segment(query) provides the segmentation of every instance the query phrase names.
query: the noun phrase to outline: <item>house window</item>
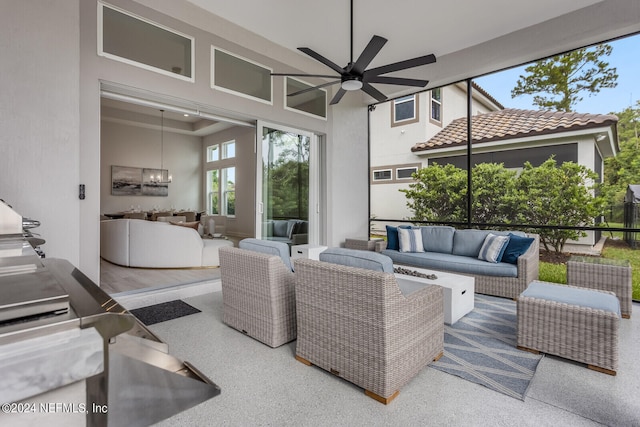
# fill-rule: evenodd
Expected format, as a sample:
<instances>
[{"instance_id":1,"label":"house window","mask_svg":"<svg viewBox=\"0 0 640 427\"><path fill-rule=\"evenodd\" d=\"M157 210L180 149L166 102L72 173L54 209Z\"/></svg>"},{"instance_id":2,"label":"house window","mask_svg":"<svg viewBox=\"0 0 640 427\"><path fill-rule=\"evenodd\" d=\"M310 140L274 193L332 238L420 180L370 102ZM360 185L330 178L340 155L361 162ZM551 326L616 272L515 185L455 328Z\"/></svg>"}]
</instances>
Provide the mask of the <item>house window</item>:
<instances>
[{"instance_id":1,"label":"house window","mask_svg":"<svg viewBox=\"0 0 640 427\"><path fill-rule=\"evenodd\" d=\"M215 215L235 216L236 212L235 205L235 184L236 182L234 160L228 160L236 157L236 142L233 140L219 144L214 144L207 147L206 152L207 158L205 183L206 199L206 209L208 214Z\"/></svg>"},{"instance_id":2,"label":"house window","mask_svg":"<svg viewBox=\"0 0 640 427\"><path fill-rule=\"evenodd\" d=\"M323 89L313 89L307 92L293 96L288 95L312 88L313 86L299 80L290 77L286 77L285 94L285 108L317 117L326 119L327 115L327 92Z\"/></svg>"},{"instance_id":3,"label":"house window","mask_svg":"<svg viewBox=\"0 0 640 427\"><path fill-rule=\"evenodd\" d=\"M423 166L419 163L407 163L409 164L378 165L371 169L371 184L379 184L383 185L390 184L407 184L408 181L413 181L413 174L417 172Z\"/></svg>"},{"instance_id":4,"label":"house window","mask_svg":"<svg viewBox=\"0 0 640 427\"><path fill-rule=\"evenodd\" d=\"M383 170L374 170L373 173L373 181L387 181L392 179L392 170L390 169L387 169Z\"/></svg>"},{"instance_id":5,"label":"house window","mask_svg":"<svg viewBox=\"0 0 640 427\"><path fill-rule=\"evenodd\" d=\"M227 159L236 157L235 156L235 141L231 140L233 141L229 141L222 144L222 159Z\"/></svg>"},{"instance_id":6,"label":"house window","mask_svg":"<svg viewBox=\"0 0 640 427\"><path fill-rule=\"evenodd\" d=\"M219 146L218 144L207 147L207 162L219 161Z\"/></svg>"},{"instance_id":7,"label":"house window","mask_svg":"<svg viewBox=\"0 0 640 427\"><path fill-rule=\"evenodd\" d=\"M416 167L409 167L405 168L400 168L396 169L396 179L400 180L413 179L413 173L417 172L418 168Z\"/></svg>"},{"instance_id":8,"label":"house window","mask_svg":"<svg viewBox=\"0 0 640 427\"><path fill-rule=\"evenodd\" d=\"M430 99L431 97L430 106L430 121L436 124L442 125L442 116L441 118L442 110L442 95L441 88L435 88L430 91Z\"/></svg>"},{"instance_id":9,"label":"house window","mask_svg":"<svg viewBox=\"0 0 640 427\"><path fill-rule=\"evenodd\" d=\"M219 173L219 170L216 169L207 171L207 214L213 215L220 214L220 206L219 202L220 198Z\"/></svg>"},{"instance_id":10,"label":"house window","mask_svg":"<svg viewBox=\"0 0 640 427\"><path fill-rule=\"evenodd\" d=\"M416 122L418 121L418 101L415 95L403 97L392 101L391 110L392 127Z\"/></svg>"},{"instance_id":11,"label":"house window","mask_svg":"<svg viewBox=\"0 0 640 427\"><path fill-rule=\"evenodd\" d=\"M98 8L98 55L173 77L192 82L195 80L193 71L195 67L194 38L117 8L99 3Z\"/></svg>"},{"instance_id":12,"label":"house window","mask_svg":"<svg viewBox=\"0 0 640 427\"><path fill-rule=\"evenodd\" d=\"M235 199L236 201L235 192L235 167L230 167L222 169L222 191L223 189L222 198L223 203L222 206L222 214L228 216L235 216L236 211L235 208Z\"/></svg>"},{"instance_id":13,"label":"house window","mask_svg":"<svg viewBox=\"0 0 640 427\"><path fill-rule=\"evenodd\" d=\"M216 89L270 104L272 103L272 86L271 69L249 60L235 55L212 46L211 57L211 87Z\"/></svg>"}]
</instances>

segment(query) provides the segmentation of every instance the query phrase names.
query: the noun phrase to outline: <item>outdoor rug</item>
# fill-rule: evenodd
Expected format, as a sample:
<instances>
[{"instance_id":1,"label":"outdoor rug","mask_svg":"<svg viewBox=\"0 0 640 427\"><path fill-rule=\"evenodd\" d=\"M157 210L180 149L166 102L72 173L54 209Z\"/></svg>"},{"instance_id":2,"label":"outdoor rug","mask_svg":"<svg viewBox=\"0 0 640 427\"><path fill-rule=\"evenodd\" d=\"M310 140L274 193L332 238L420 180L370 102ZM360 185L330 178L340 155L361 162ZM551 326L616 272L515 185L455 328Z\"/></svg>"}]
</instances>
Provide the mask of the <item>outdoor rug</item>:
<instances>
[{"instance_id":1,"label":"outdoor rug","mask_svg":"<svg viewBox=\"0 0 640 427\"><path fill-rule=\"evenodd\" d=\"M475 294L475 309L451 326L445 325L444 354L440 360L429 365L434 368L465 379L518 399L523 400L542 356L516 349L517 333L516 302L508 299Z\"/></svg>"},{"instance_id":2,"label":"outdoor rug","mask_svg":"<svg viewBox=\"0 0 640 427\"><path fill-rule=\"evenodd\" d=\"M178 318L192 314L199 313L200 310L188 304L181 300L176 300L167 302L131 310L129 311L144 324L148 326L158 323Z\"/></svg>"}]
</instances>

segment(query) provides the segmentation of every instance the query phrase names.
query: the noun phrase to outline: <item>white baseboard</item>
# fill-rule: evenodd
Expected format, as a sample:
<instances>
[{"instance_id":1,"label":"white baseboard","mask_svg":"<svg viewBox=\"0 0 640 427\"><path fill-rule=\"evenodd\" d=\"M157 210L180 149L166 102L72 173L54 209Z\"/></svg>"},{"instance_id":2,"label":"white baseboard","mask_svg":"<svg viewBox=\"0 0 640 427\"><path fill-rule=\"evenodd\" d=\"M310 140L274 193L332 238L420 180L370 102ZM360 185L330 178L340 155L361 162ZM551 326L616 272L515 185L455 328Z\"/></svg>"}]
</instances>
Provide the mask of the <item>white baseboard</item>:
<instances>
[{"instance_id":1,"label":"white baseboard","mask_svg":"<svg viewBox=\"0 0 640 427\"><path fill-rule=\"evenodd\" d=\"M181 285L172 285L161 287L143 289L118 293L111 295L119 304L129 310L180 299L192 297L209 293L221 291L221 282L219 278L215 280Z\"/></svg>"}]
</instances>

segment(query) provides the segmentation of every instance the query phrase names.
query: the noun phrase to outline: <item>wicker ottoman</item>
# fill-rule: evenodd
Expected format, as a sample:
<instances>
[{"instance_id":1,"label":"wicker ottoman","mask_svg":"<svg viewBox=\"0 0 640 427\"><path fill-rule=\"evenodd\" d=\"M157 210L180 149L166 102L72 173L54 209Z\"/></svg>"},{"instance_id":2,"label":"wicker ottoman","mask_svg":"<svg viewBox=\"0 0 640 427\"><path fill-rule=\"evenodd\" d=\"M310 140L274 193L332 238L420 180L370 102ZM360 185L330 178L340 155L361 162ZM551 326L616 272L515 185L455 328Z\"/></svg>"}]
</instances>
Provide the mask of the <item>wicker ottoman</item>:
<instances>
[{"instance_id":1,"label":"wicker ottoman","mask_svg":"<svg viewBox=\"0 0 640 427\"><path fill-rule=\"evenodd\" d=\"M630 318L632 311L632 271L628 260L619 260L596 257L576 256L572 256L567 263L567 284L585 288L596 289L614 292L620 301L622 318Z\"/></svg>"},{"instance_id":2,"label":"wicker ottoman","mask_svg":"<svg viewBox=\"0 0 640 427\"><path fill-rule=\"evenodd\" d=\"M545 282L533 281L517 300L517 316L518 328L517 347L524 350L547 353L587 364L589 368L615 376L618 366L618 331L620 319L620 304L614 293L610 292L560 285Z\"/></svg>"}]
</instances>

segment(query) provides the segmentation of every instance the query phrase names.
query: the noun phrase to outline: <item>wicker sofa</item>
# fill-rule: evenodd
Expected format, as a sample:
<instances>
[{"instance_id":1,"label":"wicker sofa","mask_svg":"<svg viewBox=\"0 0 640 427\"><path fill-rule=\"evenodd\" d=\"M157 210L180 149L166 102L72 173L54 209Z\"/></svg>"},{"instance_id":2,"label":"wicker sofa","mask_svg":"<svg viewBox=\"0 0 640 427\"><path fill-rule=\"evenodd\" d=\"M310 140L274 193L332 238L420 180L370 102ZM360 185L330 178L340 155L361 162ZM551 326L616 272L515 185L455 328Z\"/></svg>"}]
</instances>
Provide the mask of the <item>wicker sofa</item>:
<instances>
[{"instance_id":1,"label":"wicker sofa","mask_svg":"<svg viewBox=\"0 0 640 427\"><path fill-rule=\"evenodd\" d=\"M504 231L465 229L458 230L452 227L444 226L424 226L420 228L425 252L401 252L396 248L388 247L380 252L388 256L397 264L450 272L473 276L475 280L475 292L479 293L516 299L527 287L529 283L538 279L539 265L539 234L527 234L517 231ZM516 236L533 238L533 241L524 254L518 256L515 264L503 262L492 263L477 259L486 236L490 233L501 235L515 234ZM388 242L390 242L390 232L388 227Z\"/></svg>"},{"instance_id":2,"label":"wicker sofa","mask_svg":"<svg viewBox=\"0 0 640 427\"><path fill-rule=\"evenodd\" d=\"M354 250L355 255L350 257L348 249L335 250L329 249L319 256L331 262L302 259L295 260L297 327L296 359L308 365L315 365L363 388L368 396L386 404L398 395L399 389L407 383L429 363L443 355L444 336L443 291L440 286L428 286L407 295L403 294L393 274L393 265L389 258L374 252L367 253L369 259L362 259L363 252ZM360 265L369 267L375 263L387 266L379 271L353 266ZM341 259L345 265L336 264Z\"/></svg>"}]
</instances>

